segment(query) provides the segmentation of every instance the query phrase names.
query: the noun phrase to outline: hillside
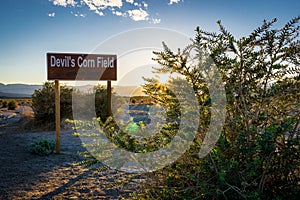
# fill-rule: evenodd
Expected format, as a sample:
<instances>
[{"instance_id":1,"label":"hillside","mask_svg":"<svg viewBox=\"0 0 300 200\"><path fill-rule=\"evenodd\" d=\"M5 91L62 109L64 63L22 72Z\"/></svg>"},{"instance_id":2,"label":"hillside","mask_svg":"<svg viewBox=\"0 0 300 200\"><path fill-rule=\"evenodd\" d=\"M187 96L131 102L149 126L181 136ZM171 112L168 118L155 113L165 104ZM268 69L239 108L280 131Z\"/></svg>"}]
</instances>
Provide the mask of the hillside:
<instances>
[{"instance_id":1,"label":"hillside","mask_svg":"<svg viewBox=\"0 0 300 200\"><path fill-rule=\"evenodd\" d=\"M0 98L30 98L31 96L31 94L25 94L11 93L6 93L0 92Z\"/></svg>"},{"instance_id":2,"label":"hillside","mask_svg":"<svg viewBox=\"0 0 300 200\"><path fill-rule=\"evenodd\" d=\"M34 92L34 91L42 88L42 85L38 85L18 84L6 84L0 83L0 98L13 98L30 97ZM142 92L142 88L137 86L113 86L113 91L117 93L117 95L124 96L142 96L146 95ZM80 89L83 90L85 86L79 86L83 88ZM88 89L91 86L87 86Z\"/></svg>"},{"instance_id":3,"label":"hillside","mask_svg":"<svg viewBox=\"0 0 300 200\"><path fill-rule=\"evenodd\" d=\"M19 84L6 84L0 83L0 97L29 97L33 94L35 90L42 88L42 85L37 85Z\"/></svg>"}]
</instances>

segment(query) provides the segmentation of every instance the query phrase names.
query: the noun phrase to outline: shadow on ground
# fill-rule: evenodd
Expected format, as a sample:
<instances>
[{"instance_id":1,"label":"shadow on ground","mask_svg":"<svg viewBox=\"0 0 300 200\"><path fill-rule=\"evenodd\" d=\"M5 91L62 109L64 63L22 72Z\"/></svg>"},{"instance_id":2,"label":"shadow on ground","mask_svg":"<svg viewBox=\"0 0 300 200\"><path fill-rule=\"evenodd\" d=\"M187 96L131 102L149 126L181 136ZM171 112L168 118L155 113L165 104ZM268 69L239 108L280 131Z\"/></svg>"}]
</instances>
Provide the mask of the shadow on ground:
<instances>
[{"instance_id":1,"label":"shadow on ground","mask_svg":"<svg viewBox=\"0 0 300 200\"><path fill-rule=\"evenodd\" d=\"M138 178L133 175L108 169L103 171L91 171L79 165L74 165L85 159L76 153L83 150L80 138L74 137L70 131L61 133L61 155L54 154L47 156L40 156L31 154L28 149L29 144L37 138L46 138L55 140L55 132L18 133L0 133L0 139L1 143L0 148L1 155L0 160L0 199L92 199L111 199L130 198L129 194L134 191L138 191L138 186L142 179Z\"/></svg>"}]
</instances>

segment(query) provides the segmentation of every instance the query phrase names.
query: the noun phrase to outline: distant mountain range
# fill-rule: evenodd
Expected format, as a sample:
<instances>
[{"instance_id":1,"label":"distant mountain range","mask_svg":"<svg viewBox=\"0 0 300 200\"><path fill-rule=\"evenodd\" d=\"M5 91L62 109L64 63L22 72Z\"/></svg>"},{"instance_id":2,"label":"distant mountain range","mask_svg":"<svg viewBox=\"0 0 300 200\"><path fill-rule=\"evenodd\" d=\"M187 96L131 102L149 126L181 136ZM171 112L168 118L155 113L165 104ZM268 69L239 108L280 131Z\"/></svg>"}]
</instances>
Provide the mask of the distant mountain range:
<instances>
[{"instance_id":1,"label":"distant mountain range","mask_svg":"<svg viewBox=\"0 0 300 200\"><path fill-rule=\"evenodd\" d=\"M5 97L10 98L8 97L14 98L29 97L33 94L35 90L43 88L42 87L42 85L37 85L19 84L6 84L0 83L0 97Z\"/></svg>"},{"instance_id":2,"label":"distant mountain range","mask_svg":"<svg viewBox=\"0 0 300 200\"><path fill-rule=\"evenodd\" d=\"M38 85L20 84L6 84L0 83L0 98L18 98L27 97L25 98L31 97L31 96L34 92L34 91L42 88L42 85ZM114 92L121 96L141 96L145 94L142 92L142 88L137 86L111 86L114 88L113 91Z\"/></svg>"}]
</instances>

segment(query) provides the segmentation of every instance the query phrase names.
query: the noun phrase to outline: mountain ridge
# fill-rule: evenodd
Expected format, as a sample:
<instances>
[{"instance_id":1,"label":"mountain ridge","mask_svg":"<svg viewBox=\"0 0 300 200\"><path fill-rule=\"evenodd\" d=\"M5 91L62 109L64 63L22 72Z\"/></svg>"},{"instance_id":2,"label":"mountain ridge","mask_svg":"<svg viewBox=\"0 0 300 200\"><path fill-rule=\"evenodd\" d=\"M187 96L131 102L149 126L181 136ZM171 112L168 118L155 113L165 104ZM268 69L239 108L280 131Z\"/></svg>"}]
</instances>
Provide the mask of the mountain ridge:
<instances>
[{"instance_id":1,"label":"mountain ridge","mask_svg":"<svg viewBox=\"0 0 300 200\"><path fill-rule=\"evenodd\" d=\"M42 83L41 85L35 84L24 84L20 83L12 84L6 84L0 83L0 97L5 98L16 98L27 97L25 98L31 97L35 90L41 89L43 87ZM113 88L113 92L117 93L117 95L124 96L142 96L146 95L142 92L142 87L140 86L120 86L116 85L118 86L112 86ZM74 86L69 86L72 87Z\"/></svg>"}]
</instances>

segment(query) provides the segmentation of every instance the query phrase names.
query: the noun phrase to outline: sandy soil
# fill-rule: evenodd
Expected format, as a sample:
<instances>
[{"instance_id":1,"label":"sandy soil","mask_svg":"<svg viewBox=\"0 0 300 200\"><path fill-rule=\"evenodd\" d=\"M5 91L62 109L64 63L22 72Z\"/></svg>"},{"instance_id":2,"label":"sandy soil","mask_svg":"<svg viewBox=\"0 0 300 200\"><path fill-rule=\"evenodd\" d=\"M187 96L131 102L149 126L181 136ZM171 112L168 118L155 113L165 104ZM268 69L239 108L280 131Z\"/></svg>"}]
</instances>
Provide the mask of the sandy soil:
<instances>
[{"instance_id":1,"label":"sandy soil","mask_svg":"<svg viewBox=\"0 0 300 200\"><path fill-rule=\"evenodd\" d=\"M0 160L0 199L93 199L113 199L130 198L130 193L134 191L138 191L139 183L144 181L140 176L136 176L113 170L107 169L100 171L93 171L76 164L85 159L76 152L84 150L81 144L80 138L74 137L71 131L63 131L61 134L61 154L52 154L48 156L40 156L31 154L28 149L29 144L37 138L46 138L55 140L55 132L38 132L22 133L20 126L30 122L20 119L20 121L16 121L9 123L0 123L0 149L1 153Z\"/></svg>"}]
</instances>

